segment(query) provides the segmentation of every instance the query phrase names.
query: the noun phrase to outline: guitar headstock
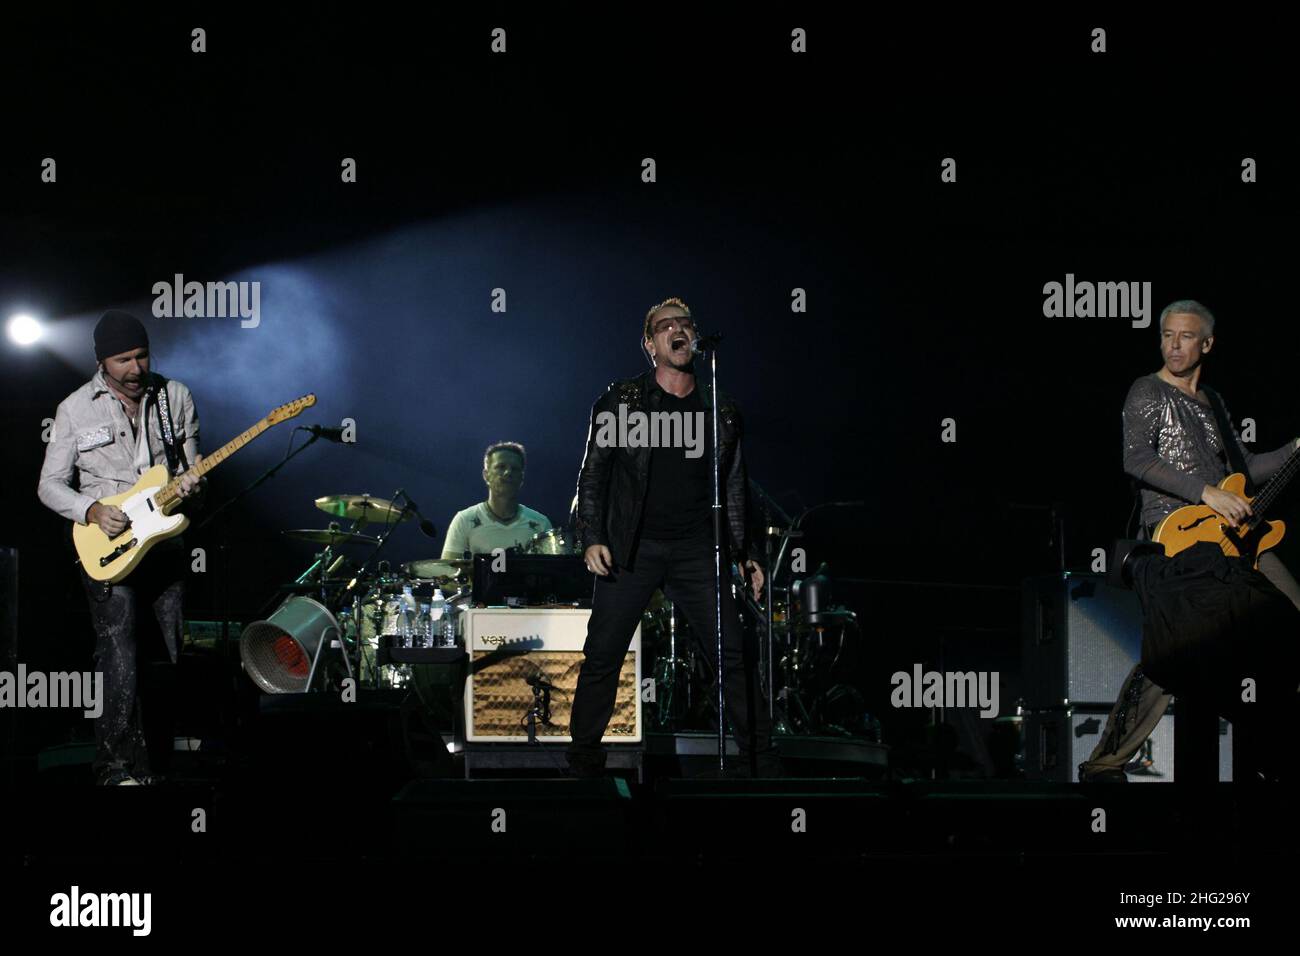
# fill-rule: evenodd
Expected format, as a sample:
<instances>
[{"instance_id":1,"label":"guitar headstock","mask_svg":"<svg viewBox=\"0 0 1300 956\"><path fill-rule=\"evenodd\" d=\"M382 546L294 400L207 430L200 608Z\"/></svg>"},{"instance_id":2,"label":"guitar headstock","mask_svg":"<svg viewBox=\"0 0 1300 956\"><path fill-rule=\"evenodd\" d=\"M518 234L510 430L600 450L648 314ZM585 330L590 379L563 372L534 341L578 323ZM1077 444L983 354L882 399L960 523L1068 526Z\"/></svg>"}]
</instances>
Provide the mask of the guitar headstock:
<instances>
[{"instance_id":1,"label":"guitar headstock","mask_svg":"<svg viewBox=\"0 0 1300 956\"><path fill-rule=\"evenodd\" d=\"M266 421L270 425L274 425L297 416L304 410L313 406L316 402L315 394L309 394L274 409L267 415Z\"/></svg>"}]
</instances>

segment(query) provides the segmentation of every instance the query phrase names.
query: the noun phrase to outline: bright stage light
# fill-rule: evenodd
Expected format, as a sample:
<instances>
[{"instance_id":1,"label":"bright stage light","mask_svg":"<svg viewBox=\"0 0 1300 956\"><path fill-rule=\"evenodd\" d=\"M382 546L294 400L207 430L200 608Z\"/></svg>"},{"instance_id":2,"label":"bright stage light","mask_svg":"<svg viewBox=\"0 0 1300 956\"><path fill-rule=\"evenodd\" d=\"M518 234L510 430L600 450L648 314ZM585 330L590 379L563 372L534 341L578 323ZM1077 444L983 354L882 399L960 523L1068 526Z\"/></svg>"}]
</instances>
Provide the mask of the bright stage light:
<instances>
[{"instance_id":1,"label":"bright stage light","mask_svg":"<svg viewBox=\"0 0 1300 956\"><path fill-rule=\"evenodd\" d=\"M10 338L14 343L20 346L29 346L39 341L43 333L43 328L37 320L26 314L12 316L7 325L7 331Z\"/></svg>"}]
</instances>

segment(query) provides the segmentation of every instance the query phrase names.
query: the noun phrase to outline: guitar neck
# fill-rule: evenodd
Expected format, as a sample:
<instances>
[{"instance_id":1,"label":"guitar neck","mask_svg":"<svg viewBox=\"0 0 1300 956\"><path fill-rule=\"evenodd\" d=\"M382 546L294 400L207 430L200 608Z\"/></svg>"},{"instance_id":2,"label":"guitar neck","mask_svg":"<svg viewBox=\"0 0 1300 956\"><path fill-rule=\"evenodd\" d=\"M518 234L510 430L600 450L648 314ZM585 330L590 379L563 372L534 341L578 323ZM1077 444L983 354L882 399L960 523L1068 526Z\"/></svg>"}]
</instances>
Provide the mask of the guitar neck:
<instances>
[{"instance_id":1,"label":"guitar neck","mask_svg":"<svg viewBox=\"0 0 1300 956\"><path fill-rule=\"evenodd\" d=\"M1300 450L1296 448L1258 494L1252 501L1252 509L1254 513L1254 522L1260 520L1265 512L1273 503L1300 470Z\"/></svg>"},{"instance_id":2,"label":"guitar neck","mask_svg":"<svg viewBox=\"0 0 1300 956\"><path fill-rule=\"evenodd\" d=\"M270 427L270 423L264 418L254 425L190 468L189 472L201 477L260 435ZM176 476L156 494L156 502L163 508L180 499L179 486L181 476Z\"/></svg>"}]
</instances>

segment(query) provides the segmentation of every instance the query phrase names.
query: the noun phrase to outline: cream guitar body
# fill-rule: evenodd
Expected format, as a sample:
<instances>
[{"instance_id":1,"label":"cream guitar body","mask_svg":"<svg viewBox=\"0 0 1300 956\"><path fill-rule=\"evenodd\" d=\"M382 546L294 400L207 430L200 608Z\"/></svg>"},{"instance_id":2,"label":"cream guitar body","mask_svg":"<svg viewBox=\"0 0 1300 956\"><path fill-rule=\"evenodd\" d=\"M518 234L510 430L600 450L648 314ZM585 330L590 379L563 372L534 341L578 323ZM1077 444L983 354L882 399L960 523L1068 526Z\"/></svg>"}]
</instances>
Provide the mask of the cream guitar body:
<instances>
[{"instance_id":1,"label":"cream guitar body","mask_svg":"<svg viewBox=\"0 0 1300 956\"><path fill-rule=\"evenodd\" d=\"M1153 540L1164 545L1166 555L1171 556L1201 541L1211 542L1219 546L1228 556L1251 558L1256 568L1261 554L1277 545L1285 535L1285 524L1280 521L1269 521L1262 518L1262 510L1257 504L1273 485L1272 481L1264 492L1254 498L1248 498L1256 514L1243 525L1234 526L1207 505L1191 505L1180 508L1171 513L1158 524L1153 534ZM1218 488L1245 497L1246 477L1239 473L1233 473L1219 483Z\"/></svg>"},{"instance_id":2,"label":"cream guitar body","mask_svg":"<svg viewBox=\"0 0 1300 956\"><path fill-rule=\"evenodd\" d=\"M179 492L180 477L170 479L166 465L156 465L144 473L132 488L123 493L102 499L99 504L116 506L126 514L129 524L121 534L111 539L97 524L74 523L72 537L80 563L89 577L100 582L118 583L129 575L155 544L182 533L190 523L188 517L175 512L182 499ZM308 395L275 409L263 419L190 469L190 473L201 477L273 425L296 416L316 403L315 395Z\"/></svg>"},{"instance_id":3,"label":"cream guitar body","mask_svg":"<svg viewBox=\"0 0 1300 956\"><path fill-rule=\"evenodd\" d=\"M163 465L157 465L145 472L134 486L126 492L101 499L100 504L116 506L126 514L130 524L120 535L112 539L96 524L74 524L73 541L83 567L92 579L117 584L134 569L153 545L182 533L190 523L188 517L181 514L168 514L166 508L157 502L156 496L169 482L168 469Z\"/></svg>"}]
</instances>

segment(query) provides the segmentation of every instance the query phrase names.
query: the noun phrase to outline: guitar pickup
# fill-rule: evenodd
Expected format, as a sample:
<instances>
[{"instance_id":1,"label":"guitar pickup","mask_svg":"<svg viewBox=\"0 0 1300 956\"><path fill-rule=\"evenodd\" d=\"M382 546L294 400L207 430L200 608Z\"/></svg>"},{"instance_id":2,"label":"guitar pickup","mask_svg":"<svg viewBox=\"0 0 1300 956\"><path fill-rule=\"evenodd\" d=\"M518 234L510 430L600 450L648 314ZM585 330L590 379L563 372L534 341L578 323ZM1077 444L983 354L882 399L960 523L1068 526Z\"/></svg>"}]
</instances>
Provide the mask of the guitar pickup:
<instances>
[{"instance_id":1,"label":"guitar pickup","mask_svg":"<svg viewBox=\"0 0 1300 956\"><path fill-rule=\"evenodd\" d=\"M118 558L137 545L138 540L133 538L116 548L109 554L100 558L99 563L101 568L106 566Z\"/></svg>"}]
</instances>

